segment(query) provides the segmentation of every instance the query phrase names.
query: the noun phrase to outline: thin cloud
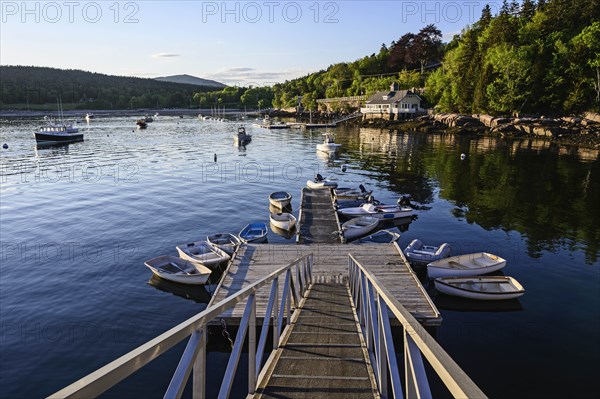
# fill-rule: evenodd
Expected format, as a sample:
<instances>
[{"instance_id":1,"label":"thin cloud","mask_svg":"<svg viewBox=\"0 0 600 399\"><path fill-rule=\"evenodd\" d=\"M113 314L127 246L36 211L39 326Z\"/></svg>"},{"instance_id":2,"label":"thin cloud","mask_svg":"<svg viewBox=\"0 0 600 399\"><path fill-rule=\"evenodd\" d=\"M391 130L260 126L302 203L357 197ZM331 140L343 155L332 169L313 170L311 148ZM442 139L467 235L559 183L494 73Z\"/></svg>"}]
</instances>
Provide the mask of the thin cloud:
<instances>
[{"instance_id":1,"label":"thin cloud","mask_svg":"<svg viewBox=\"0 0 600 399\"><path fill-rule=\"evenodd\" d=\"M181 54L169 53L158 53L152 55L152 58L166 58L179 57L180 55Z\"/></svg>"}]
</instances>

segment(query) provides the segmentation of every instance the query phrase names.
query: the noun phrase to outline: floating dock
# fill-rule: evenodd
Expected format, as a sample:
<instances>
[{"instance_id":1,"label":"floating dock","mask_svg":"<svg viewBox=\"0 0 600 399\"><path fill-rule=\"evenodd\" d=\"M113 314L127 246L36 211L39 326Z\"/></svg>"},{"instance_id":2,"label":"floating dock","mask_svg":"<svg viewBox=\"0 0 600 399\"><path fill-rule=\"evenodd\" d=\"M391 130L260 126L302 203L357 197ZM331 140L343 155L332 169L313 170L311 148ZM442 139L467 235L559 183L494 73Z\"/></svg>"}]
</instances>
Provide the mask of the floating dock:
<instances>
[{"instance_id":1,"label":"floating dock","mask_svg":"<svg viewBox=\"0 0 600 399\"><path fill-rule=\"evenodd\" d=\"M331 191L327 189L315 190L304 188L302 192L297 241L300 245L292 244L251 244L243 245L237 250L219 284L209 305L216 303L241 290L301 256L312 253L314 258L313 275L316 283L329 283L346 284L348 269L348 255L352 254L361 264L370 270L408 311L424 325L435 326L441 323L441 315L431 300L397 244L370 244L350 245L342 244L340 235L335 232L340 231L340 223L334 208ZM237 325L243 314L244 305L240 304L221 315L230 324ZM257 314L264 314L269 293L257 294Z\"/></svg>"}]
</instances>

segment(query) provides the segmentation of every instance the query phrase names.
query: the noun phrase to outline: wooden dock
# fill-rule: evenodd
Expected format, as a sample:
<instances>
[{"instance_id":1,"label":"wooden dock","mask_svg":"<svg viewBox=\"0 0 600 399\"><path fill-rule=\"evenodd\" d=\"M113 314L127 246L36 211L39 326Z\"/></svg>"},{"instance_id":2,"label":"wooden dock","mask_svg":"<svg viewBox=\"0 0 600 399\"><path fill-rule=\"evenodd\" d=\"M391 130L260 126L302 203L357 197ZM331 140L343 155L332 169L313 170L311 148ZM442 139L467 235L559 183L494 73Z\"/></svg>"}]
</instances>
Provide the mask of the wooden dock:
<instances>
[{"instance_id":1,"label":"wooden dock","mask_svg":"<svg viewBox=\"0 0 600 399\"><path fill-rule=\"evenodd\" d=\"M255 397L268 398L301 398L326 397L330 399L361 398L373 398L378 397L374 373L368 359L366 346L360 335L360 329L346 285L317 283L310 289L297 314L292 318L291 329L272 360L267 366L267 377L257 390Z\"/></svg>"},{"instance_id":2,"label":"wooden dock","mask_svg":"<svg viewBox=\"0 0 600 399\"><path fill-rule=\"evenodd\" d=\"M214 294L210 304L216 303L237 292L297 258L313 252L313 275L317 283L336 283L345 284L347 280L348 254L352 254L362 265L369 269L412 315L424 325L438 325L442 322L440 314L396 244L319 244L307 245L285 244L256 244L241 246L236 253ZM245 306L241 303L220 316L229 324L238 325ZM264 315L268 298L268 290L257 293L257 315Z\"/></svg>"},{"instance_id":3,"label":"wooden dock","mask_svg":"<svg viewBox=\"0 0 600 399\"><path fill-rule=\"evenodd\" d=\"M321 243L330 244L342 242L342 236L338 233L341 229L338 217L334 207L331 190L327 189L320 189L314 190L307 188L303 188L301 195L301 200L300 211L298 221L298 231L297 242L303 244L310 244Z\"/></svg>"}]
</instances>

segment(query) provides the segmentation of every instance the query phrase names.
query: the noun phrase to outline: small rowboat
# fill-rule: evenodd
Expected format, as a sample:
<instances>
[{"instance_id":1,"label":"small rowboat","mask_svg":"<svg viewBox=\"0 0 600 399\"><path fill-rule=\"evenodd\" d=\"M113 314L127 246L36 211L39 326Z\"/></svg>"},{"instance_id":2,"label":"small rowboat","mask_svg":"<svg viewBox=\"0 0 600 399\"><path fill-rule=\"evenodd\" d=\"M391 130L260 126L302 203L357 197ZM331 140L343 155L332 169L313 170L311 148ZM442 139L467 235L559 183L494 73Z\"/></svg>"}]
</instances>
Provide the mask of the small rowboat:
<instances>
[{"instance_id":1,"label":"small rowboat","mask_svg":"<svg viewBox=\"0 0 600 399\"><path fill-rule=\"evenodd\" d=\"M496 271L502 269L506 264L506 260L498 256L488 253L480 252L444 258L427 264L427 272L430 279L441 277L456 276L464 277L465 276L476 276Z\"/></svg>"},{"instance_id":2,"label":"small rowboat","mask_svg":"<svg viewBox=\"0 0 600 399\"><path fill-rule=\"evenodd\" d=\"M342 224L342 232L346 240L351 240L353 239L369 233L371 231L378 225L379 219L369 216L360 216L352 219Z\"/></svg>"},{"instance_id":3,"label":"small rowboat","mask_svg":"<svg viewBox=\"0 0 600 399\"><path fill-rule=\"evenodd\" d=\"M452 277L436 278L434 281L436 290L445 294L473 299L486 300L500 300L513 299L521 296L525 293L525 289L518 281L511 277L505 276L486 276L478 277Z\"/></svg>"},{"instance_id":4,"label":"small rowboat","mask_svg":"<svg viewBox=\"0 0 600 399\"><path fill-rule=\"evenodd\" d=\"M337 200L365 200L372 194L372 190L368 192L362 184L360 184L359 189L345 188L337 188L333 190L334 196Z\"/></svg>"},{"instance_id":5,"label":"small rowboat","mask_svg":"<svg viewBox=\"0 0 600 399\"><path fill-rule=\"evenodd\" d=\"M198 263L167 255L163 255L147 261L144 264L156 275L167 280L184 284L197 285L201 285L206 283L212 271Z\"/></svg>"},{"instance_id":6,"label":"small rowboat","mask_svg":"<svg viewBox=\"0 0 600 399\"><path fill-rule=\"evenodd\" d=\"M292 195L286 192L282 191L277 191L279 192L274 192L270 194L269 198L270 204L280 209L284 209L285 207L289 206L292 198Z\"/></svg>"},{"instance_id":7,"label":"small rowboat","mask_svg":"<svg viewBox=\"0 0 600 399\"><path fill-rule=\"evenodd\" d=\"M368 236L352 242L352 244L371 243L392 243L396 241L400 238L400 234L387 230L381 230Z\"/></svg>"},{"instance_id":8,"label":"small rowboat","mask_svg":"<svg viewBox=\"0 0 600 399\"><path fill-rule=\"evenodd\" d=\"M211 235L207 236L207 242L210 244L219 248L228 254L232 255L237 247L241 243L240 239L236 236L232 234L228 233L218 233Z\"/></svg>"},{"instance_id":9,"label":"small rowboat","mask_svg":"<svg viewBox=\"0 0 600 399\"><path fill-rule=\"evenodd\" d=\"M270 223L274 226L280 229L284 230L289 231L293 229L295 225L297 220L296 220L295 216L290 213L270 213Z\"/></svg>"},{"instance_id":10,"label":"small rowboat","mask_svg":"<svg viewBox=\"0 0 600 399\"><path fill-rule=\"evenodd\" d=\"M176 246L180 258L201 264L209 268L215 268L220 264L229 260L230 256L222 250L212 245L205 241L199 241L197 242L189 243Z\"/></svg>"},{"instance_id":11,"label":"small rowboat","mask_svg":"<svg viewBox=\"0 0 600 399\"><path fill-rule=\"evenodd\" d=\"M268 232L266 224L262 222L255 222L247 225L240 231L239 236L242 242L247 243L253 242L254 243L261 243L266 241Z\"/></svg>"},{"instance_id":12,"label":"small rowboat","mask_svg":"<svg viewBox=\"0 0 600 399\"><path fill-rule=\"evenodd\" d=\"M450 256L451 248L448 243L444 243L439 246L440 247L425 245L418 239L414 239L406 248L404 252L408 260L419 263L429 263Z\"/></svg>"}]
</instances>

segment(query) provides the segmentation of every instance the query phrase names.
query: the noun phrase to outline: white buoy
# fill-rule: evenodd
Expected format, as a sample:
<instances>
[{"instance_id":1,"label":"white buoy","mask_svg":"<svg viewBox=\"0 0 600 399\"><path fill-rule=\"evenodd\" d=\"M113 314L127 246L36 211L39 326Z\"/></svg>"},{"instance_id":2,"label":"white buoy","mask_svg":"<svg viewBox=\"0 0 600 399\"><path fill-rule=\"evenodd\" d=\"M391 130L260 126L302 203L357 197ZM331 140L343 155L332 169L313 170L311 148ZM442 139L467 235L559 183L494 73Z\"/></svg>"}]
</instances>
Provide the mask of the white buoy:
<instances>
[{"instance_id":1,"label":"white buoy","mask_svg":"<svg viewBox=\"0 0 600 399\"><path fill-rule=\"evenodd\" d=\"M461 154L460 156L461 160L465 160L466 158L466 154L462 153Z\"/></svg>"}]
</instances>

